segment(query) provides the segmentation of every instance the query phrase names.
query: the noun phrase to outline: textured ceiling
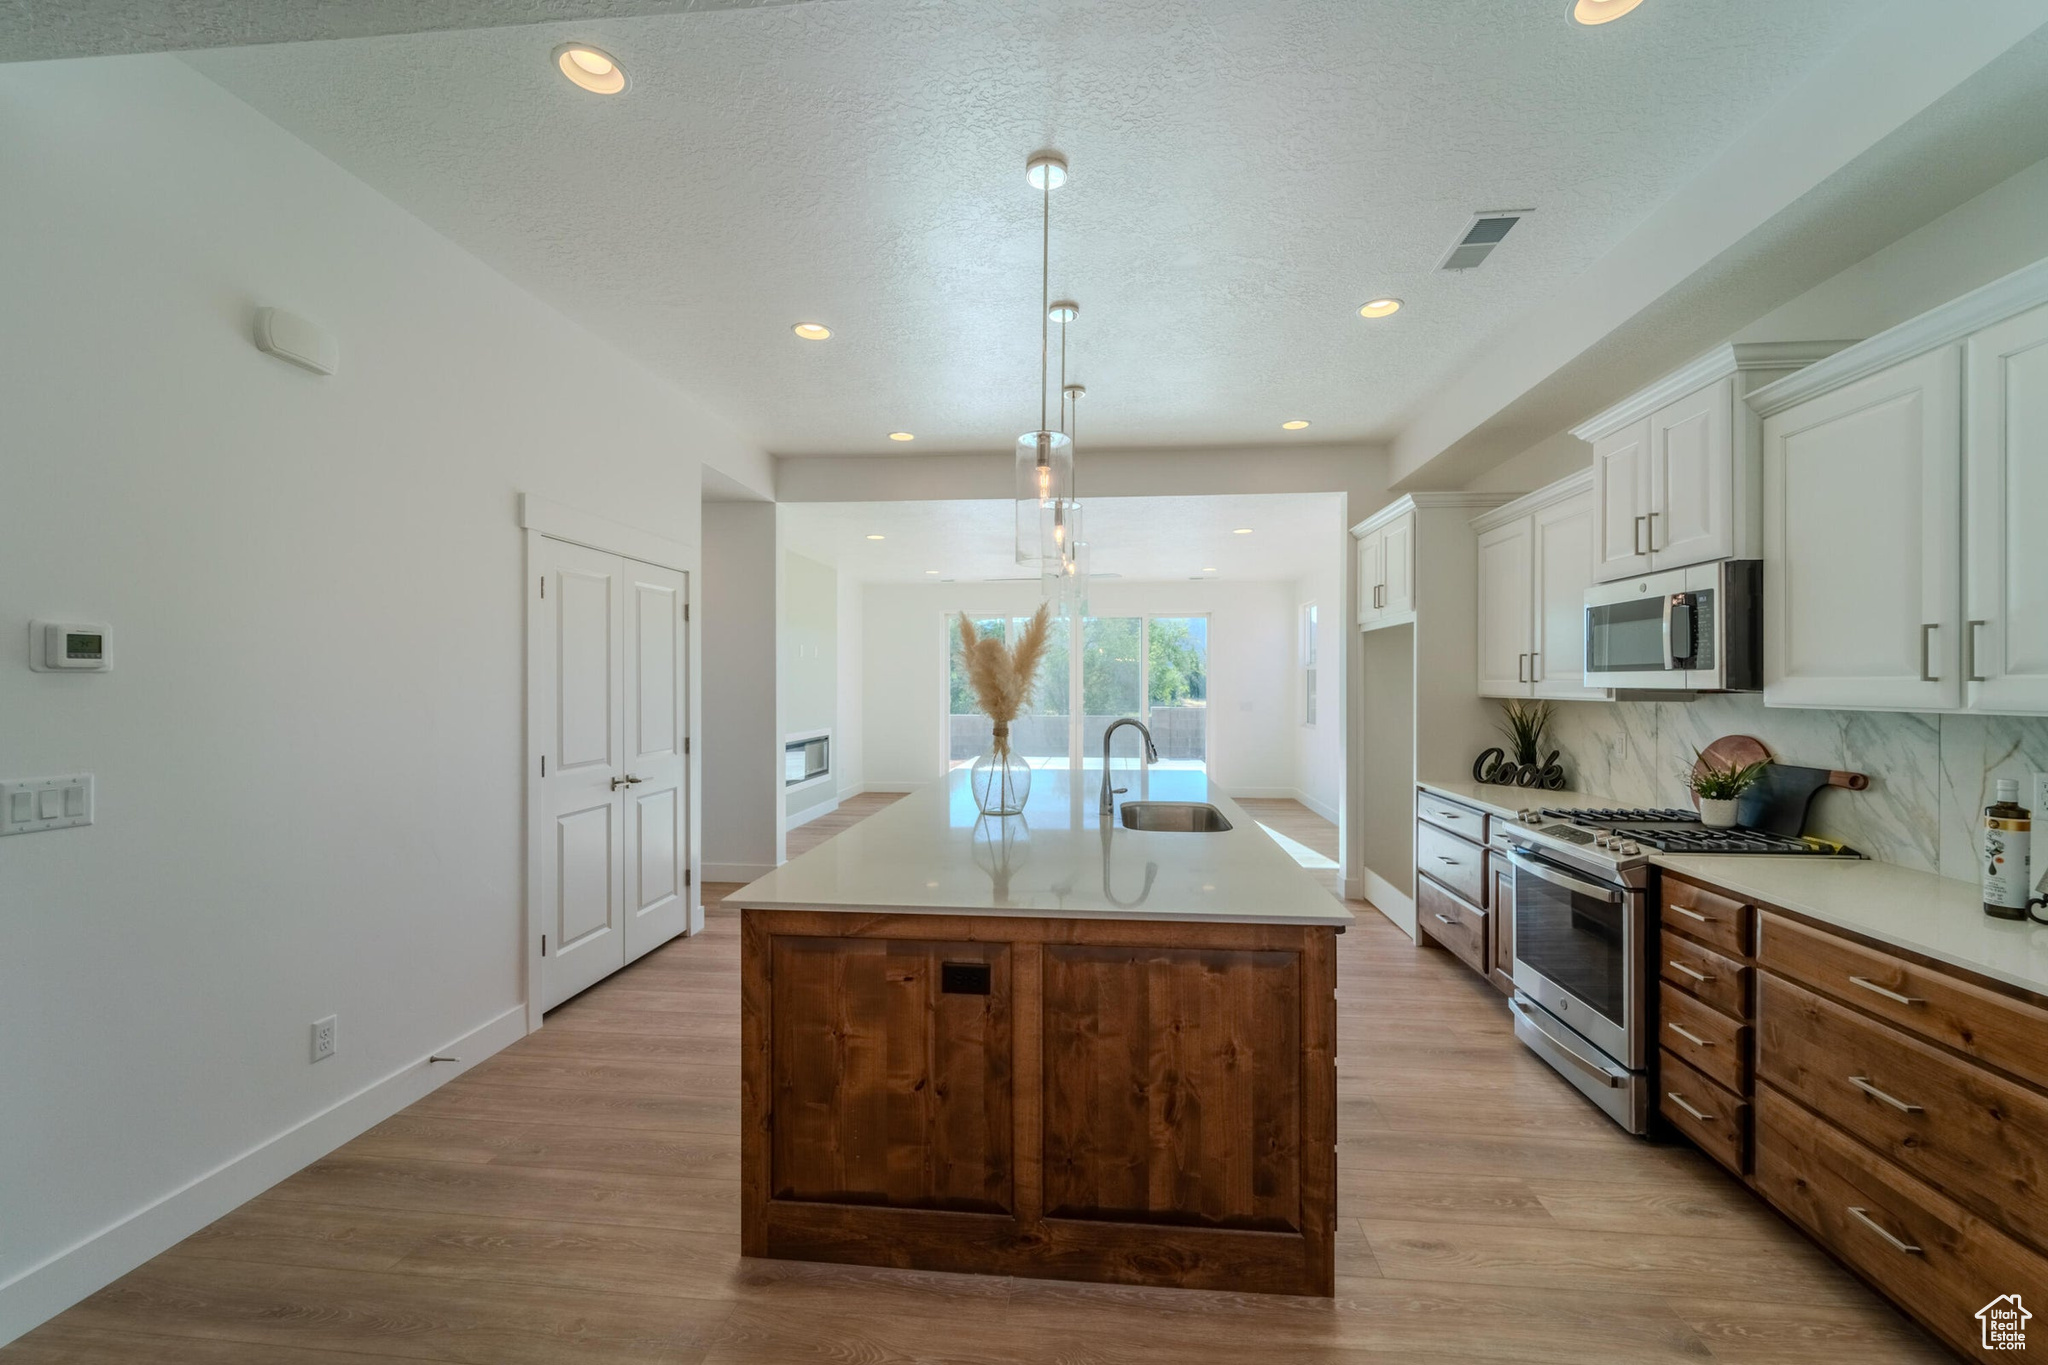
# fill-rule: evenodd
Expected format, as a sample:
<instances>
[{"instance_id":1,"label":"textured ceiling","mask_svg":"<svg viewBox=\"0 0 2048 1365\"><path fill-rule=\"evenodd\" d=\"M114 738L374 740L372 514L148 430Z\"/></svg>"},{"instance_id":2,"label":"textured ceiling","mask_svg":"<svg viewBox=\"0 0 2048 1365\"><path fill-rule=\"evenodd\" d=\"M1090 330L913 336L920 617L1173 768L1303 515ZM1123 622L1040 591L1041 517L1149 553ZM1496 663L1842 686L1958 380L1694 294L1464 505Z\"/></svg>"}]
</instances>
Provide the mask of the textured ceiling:
<instances>
[{"instance_id":1,"label":"textured ceiling","mask_svg":"<svg viewBox=\"0 0 2048 1365\"><path fill-rule=\"evenodd\" d=\"M1339 498L1328 494L1087 499L1085 510L1092 571L1129 580L1156 581L1201 577L1242 581L1291 581L1310 575L1337 554L1341 531ZM1023 573L1014 562L1013 504L1006 501L964 501L785 504L781 511L782 545L866 582L988 581L1015 578Z\"/></svg>"},{"instance_id":2,"label":"textured ceiling","mask_svg":"<svg viewBox=\"0 0 2048 1365\"><path fill-rule=\"evenodd\" d=\"M1088 385L1081 438L1124 447L1275 441L1280 420L1307 417L1315 440L1381 439L1495 329L1556 295L1864 20L1868 0L1729 5L1652 0L1625 21L1589 30L1568 23L1558 0L838 0L834 3L198 53L187 60L508 275L694 392L779 455L902 451L884 433L913 430L919 450L1002 449L1037 420L1038 201L1021 176L1026 154L1049 144L1073 157L1073 181L1054 197L1053 291L1080 299L1073 376ZM572 34L614 50L634 81L619 99L584 96L550 72L548 49ZM1473 210L1534 208L1482 270L1454 277L1433 269ZM1355 306L1383 292L1408 300L1395 318L1367 323ZM829 323L832 342L800 343L787 328L800 319Z\"/></svg>"}]
</instances>

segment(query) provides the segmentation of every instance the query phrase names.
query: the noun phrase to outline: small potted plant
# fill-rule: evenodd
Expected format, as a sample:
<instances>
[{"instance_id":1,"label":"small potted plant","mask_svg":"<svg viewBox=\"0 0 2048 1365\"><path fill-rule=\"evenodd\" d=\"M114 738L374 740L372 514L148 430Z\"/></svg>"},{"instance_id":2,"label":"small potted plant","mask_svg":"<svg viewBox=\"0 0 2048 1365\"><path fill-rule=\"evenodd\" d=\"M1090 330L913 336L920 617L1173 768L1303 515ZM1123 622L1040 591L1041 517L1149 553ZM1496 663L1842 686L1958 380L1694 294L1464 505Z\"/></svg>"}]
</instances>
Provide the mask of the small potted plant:
<instances>
[{"instance_id":1,"label":"small potted plant","mask_svg":"<svg viewBox=\"0 0 2048 1365\"><path fill-rule=\"evenodd\" d=\"M1687 777L1689 788L1697 798L1702 825L1727 829L1736 825L1739 798L1762 779L1771 762L1768 758L1744 765L1716 766L1696 749L1694 765Z\"/></svg>"}]
</instances>

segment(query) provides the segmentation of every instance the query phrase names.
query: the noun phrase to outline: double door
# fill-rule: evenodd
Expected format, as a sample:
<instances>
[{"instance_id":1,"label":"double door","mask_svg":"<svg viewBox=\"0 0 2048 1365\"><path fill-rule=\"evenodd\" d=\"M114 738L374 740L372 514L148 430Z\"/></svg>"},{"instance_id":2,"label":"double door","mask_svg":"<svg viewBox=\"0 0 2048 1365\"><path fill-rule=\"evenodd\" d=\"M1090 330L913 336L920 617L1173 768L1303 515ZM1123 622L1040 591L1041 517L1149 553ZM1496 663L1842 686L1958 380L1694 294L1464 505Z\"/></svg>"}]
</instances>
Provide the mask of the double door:
<instances>
[{"instance_id":1,"label":"double door","mask_svg":"<svg viewBox=\"0 0 2048 1365\"><path fill-rule=\"evenodd\" d=\"M537 874L530 895L540 933L542 1006L549 1009L689 927L690 899L687 574L541 537L529 702L539 788L534 830Z\"/></svg>"},{"instance_id":2,"label":"double door","mask_svg":"<svg viewBox=\"0 0 2048 1365\"><path fill-rule=\"evenodd\" d=\"M1604 581L1732 557L1736 554L1735 380L1729 376L1674 402L1623 429L1594 442L1599 534L1597 578Z\"/></svg>"},{"instance_id":3,"label":"double door","mask_svg":"<svg viewBox=\"0 0 2048 1365\"><path fill-rule=\"evenodd\" d=\"M1368 628L1378 624L1395 624L1410 619L1415 609L1414 574L1415 517L1412 511L1393 516L1357 536L1358 592L1358 624Z\"/></svg>"},{"instance_id":4,"label":"double door","mask_svg":"<svg viewBox=\"0 0 2048 1365\"><path fill-rule=\"evenodd\" d=\"M1485 696L1573 699L1603 699L1604 691L1585 686L1585 593L1592 583L1596 511L1590 490L1541 507L1478 535L1478 691Z\"/></svg>"}]
</instances>

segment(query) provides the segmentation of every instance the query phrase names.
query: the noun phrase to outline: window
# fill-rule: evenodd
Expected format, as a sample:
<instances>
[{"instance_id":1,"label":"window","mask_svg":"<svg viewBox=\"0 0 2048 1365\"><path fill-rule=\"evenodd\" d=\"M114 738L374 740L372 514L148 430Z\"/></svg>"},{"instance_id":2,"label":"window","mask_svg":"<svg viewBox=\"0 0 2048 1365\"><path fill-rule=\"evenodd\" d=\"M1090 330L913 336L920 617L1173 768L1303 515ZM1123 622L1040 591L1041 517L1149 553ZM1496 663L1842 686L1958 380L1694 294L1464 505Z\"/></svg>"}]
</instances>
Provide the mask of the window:
<instances>
[{"instance_id":1,"label":"window","mask_svg":"<svg viewBox=\"0 0 2048 1365\"><path fill-rule=\"evenodd\" d=\"M1300 629L1299 652L1301 685L1302 724L1313 728L1317 725L1318 701L1318 643L1317 639L1318 609L1314 602L1300 607Z\"/></svg>"}]
</instances>

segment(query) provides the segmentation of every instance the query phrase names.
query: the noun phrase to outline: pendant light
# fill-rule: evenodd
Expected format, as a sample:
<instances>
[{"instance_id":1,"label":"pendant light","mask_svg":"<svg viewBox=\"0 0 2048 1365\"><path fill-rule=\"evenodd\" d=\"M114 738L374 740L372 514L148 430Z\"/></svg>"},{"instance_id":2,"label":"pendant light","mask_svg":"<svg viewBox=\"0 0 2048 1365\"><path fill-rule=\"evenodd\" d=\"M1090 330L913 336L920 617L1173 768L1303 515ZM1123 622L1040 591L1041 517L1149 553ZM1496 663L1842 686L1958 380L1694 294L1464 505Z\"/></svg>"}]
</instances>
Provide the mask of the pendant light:
<instances>
[{"instance_id":1,"label":"pendant light","mask_svg":"<svg viewBox=\"0 0 2048 1365\"><path fill-rule=\"evenodd\" d=\"M1067 549L1061 599L1063 609L1077 621L1086 616L1090 563L1090 546L1085 534L1082 505L1078 493L1078 479L1073 479L1073 495L1069 502ZM1077 383L1065 383L1063 366L1063 412L1071 414L1064 423L1071 439L1077 446L1078 402L1086 393L1085 387Z\"/></svg>"},{"instance_id":2,"label":"pendant light","mask_svg":"<svg viewBox=\"0 0 2048 1365\"><path fill-rule=\"evenodd\" d=\"M1072 444L1065 432L1052 428L1048 422L1051 302L1049 292L1050 196L1067 180L1067 158L1055 152L1041 152L1027 160L1027 182L1042 195L1041 324L1041 400L1039 428L1019 437L1016 448L1016 558L1020 565L1045 571L1044 539L1050 530L1063 541L1065 504L1071 495Z\"/></svg>"}]
</instances>

